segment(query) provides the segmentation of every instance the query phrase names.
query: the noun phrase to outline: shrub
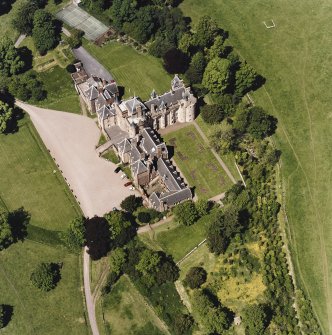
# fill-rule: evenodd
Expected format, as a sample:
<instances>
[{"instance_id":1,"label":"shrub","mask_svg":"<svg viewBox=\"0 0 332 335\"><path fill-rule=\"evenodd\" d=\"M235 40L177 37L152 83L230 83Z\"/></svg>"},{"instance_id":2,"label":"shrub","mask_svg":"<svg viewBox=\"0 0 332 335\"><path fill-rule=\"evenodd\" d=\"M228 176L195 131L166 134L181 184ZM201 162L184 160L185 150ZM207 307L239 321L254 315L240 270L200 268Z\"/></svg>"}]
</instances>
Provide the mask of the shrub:
<instances>
[{"instance_id":1,"label":"shrub","mask_svg":"<svg viewBox=\"0 0 332 335\"><path fill-rule=\"evenodd\" d=\"M188 272L184 281L184 284L192 289L198 288L205 282L207 277L207 273L204 268L200 267L192 267Z\"/></svg>"},{"instance_id":2,"label":"shrub","mask_svg":"<svg viewBox=\"0 0 332 335\"><path fill-rule=\"evenodd\" d=\"M47 263L41 262L35 269L32 273L30 279L33 285L43 291L50 291L50 290L55 288L57 284L60 279L60 268L58 264L52 263Z\"/></svg>"}]
</instances>

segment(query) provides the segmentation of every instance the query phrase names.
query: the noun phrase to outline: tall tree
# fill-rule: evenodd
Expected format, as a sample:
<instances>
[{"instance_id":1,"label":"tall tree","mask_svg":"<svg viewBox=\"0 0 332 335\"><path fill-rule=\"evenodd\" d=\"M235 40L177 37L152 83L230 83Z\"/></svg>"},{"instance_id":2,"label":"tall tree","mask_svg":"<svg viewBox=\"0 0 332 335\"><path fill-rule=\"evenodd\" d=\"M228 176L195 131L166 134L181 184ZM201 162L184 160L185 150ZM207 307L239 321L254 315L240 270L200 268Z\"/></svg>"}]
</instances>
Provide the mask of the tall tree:
<instances>
[{"instance_id":1,"label":"tall tree","mask_svg":"<svg viewBox=\"0 0 332 335\"><path fill-rule=\"evenodd\" d=\"M268 324L268 320L266 312L264 306L255 304L248 307L244 310L243 321L243 323L245 327L245 331L247 335L261 335L265 334L265 330Z\"/></svg>"},{"instance_id":2,"label":"tall tree","mask_svg":"<svg viewBox=\"0 0 332 335\"><path fill-rule=\"evenodd\" d=\"M127 22L132 22L135 18L136 11L137 1L133 0L113 0L113 1L111 9L111 15L113 22L113 23L116 27L120 29L122 28L124 23Z\"/></svg>"},{"instance_id":3,"label":"tall tree","mask_svg":"<svg viewBox=\"0 0 332 335\"><path fill-rule=\"evenodd\" d=\"M202 16L199 21L196 27L195 39L196 45L202 49L206 47L210 47L213 43L215 38L221 31L221 30L218 26L217 22L209 16Z\"/></svg>"},{"instance_id":4,"label":"tall tree","mask_svg":"<svg viewBox=\"0 0 332 335\"><path fill-rule=\"evenodd\" d=\"M84 217L80 217L74 219L70 222L69 227L64 233L62 236L62 240L68 249L75 252L80 251L83 246L85 245L86 239L85 237L86 233L85 223L86 219Z\"/></svg>"},{"instance_id":5,"label":"tall tree","mask_svg":"<svg viewBox=\"0 0 332 335\"><path fill-rule=\"evenodd\" d=\"M209 61L215 58L222 58L226 55L227 49L228 48L224 46L224 38L220 35L218 35L215 39L213 44L207 51L207 58Z\"/></svg>"},{"instance_id":6,"label":"tall tree","mask_svg":"<svg viewBox=\"0 0 332 335\"><path fill-rule=\"evenodd\" d=\"M202 83L210 92L215 93L223 93L227 88L229 84L230 74L230 63L227 59L213 58L208 64L205 70Z\"/></svg>"},{"instance_id":7,"label":"tall tree","mask_svg":"<svg viewBox=\"0 0 332 335\"><path fill-rule=\"evenodd\" d=\"M4 133L8 128L13 116L13 110L9 105L4 102L0 100L0 133Z\"/></svg>"},{"instance_id":8,"label":"tall tree","mask_svg":"<svg viewBox=\"0 0 332 335\"><path fill-rule=\"evenodd\" d=\"M105 218L95 216L95 217L91 218L86 221L86 244L88 248L88 252L93 260L97 260L106 255L110 248L110 239L109 224Z\"/></svg>"},{"instance_id":9,"label":"tall tree","mask_svg":"<svg viewBox=\"0 0 332 335\"><path fill-rule=\"evenodd\" d=\"M51 290L55 288L57 284L60 279L60 268L58 264L52 263L47 263L43 262L39 264L38 264L34 271L32 273L30 277L30 279L34 286L35 286L41 290L46 292Z\"/></svg>"},{"instance_id":10,"label":"tall tree","mask_svg":"<svg viewBox=\"0 0 332 335\"><path fill-rule=\"evenodd\" d=\"M37 4L33 1L22 1L17 7L13 15L12 22L12 26L22 34L26 34L29 35L32 33L33 25L33 21L35 12L38 8Z\"/></svg>"},{"instance_id":11,"label":"tall tree","mask_svg":"<svg viewBox=\"0 0 332 335\"><path fill-rule=\"evenodd\" d=\"M256 80L258 76L256 72L253 67L251 67L248 63L244 62L243 62L240 67L235 76L236 83L235 84L235 92L238 96L242 96L254 88L254 85Z\"/></svg>"},{"instance_id":12,"label":"tall tree","mask_svg":"<svg viewBox=\"0 0 332 335\"><path fill-rule=\"evenodd\" d=\"M56 26L56 22L51 14L41 9L35 12L33 21L33 25L32 36L36 47L38 51L42 54L46 53L47 51L52 49L56 46L60 39L60 34Z\"/></svg>"},{"instance_id":13,"label":"tall tree","mask_svg":"<svg viewBox=\"0 0 332 335\"><path fill-rule=\"evenodd\" d=\"M193 84L197 83L201 83L206 64L205 58L203 52L197 52L192 58L188 69L185 74L188 80Z\"/></svg>"},{"instance_id":14,"label":"tall tree","mask_svg":"<svg viewBox=\"0 0 332 335\"><path fill-rule=\"evenodd\" d=\"M186 225L188 226L193 224L198 220L199 216L197 210L193 201L189 200L175 206L173 212L175 216L175 219L182 224Z\"/></svg>"},{"instance_id":15,"label":"tall tree","mask_svg":"<svg viewBox=\"0 0 332 335\"><path fill-rule=\"evenodd\" d=\"M8 76L15 75L21 72L25 68L25 63L18 51L19 50L14 47L14 43L7 37L0 38L0 74L3 76Z\"/></svg>"}]
</instances>

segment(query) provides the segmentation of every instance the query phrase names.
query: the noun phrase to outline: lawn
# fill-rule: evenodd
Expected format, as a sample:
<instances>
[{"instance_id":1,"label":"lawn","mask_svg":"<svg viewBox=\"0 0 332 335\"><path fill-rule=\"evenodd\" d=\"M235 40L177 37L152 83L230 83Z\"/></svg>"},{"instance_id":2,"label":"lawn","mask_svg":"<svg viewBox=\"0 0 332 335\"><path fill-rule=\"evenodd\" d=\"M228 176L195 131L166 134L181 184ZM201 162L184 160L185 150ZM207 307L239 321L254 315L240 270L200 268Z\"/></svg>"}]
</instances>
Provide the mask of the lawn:
<instances>
[{"instance_id":1,"label":"lawn","mask_svg":"<svg viewBox=\"0 0 332 335\"><path fill-rule=\"evenodd\" d=\"M139 238L150 247L154 249L161 249L172 256L176 262L180 260L206 237L206 227L212 219L214 215L212 212L211 214L200 219L194 224L190 226L181 225L173 221L160 226L146 233L139 235Z\"/></svg>"},{"instance_id":2,"label":"lawn","mask_svg":"<svg viewBox=\"0 0 332 335\"><path fill-rule=\"evenodd\" d=\"M197 196L203 198L210 198L226 191L232 185L231 181L210 150L193 125L185 128L169 133L163 137L167 145L174 148L174 159L176 164L191 187L194 187L194 191Z\"/></svg>"},{"instance_id":3,"label":"lawn","mask_svg":"<svg viewBox=\"0 0 332 335\"><path fill-rule=\"evenodd\" d=\"M113 288L111 292L102 298L101 302L98 305L97 309L103 316L104 322L99 321L99 327L101 334L132 335L157 335L168 334L163 323L159 318L155 312L138 291L127 276L122 276Z\"/></svg>"},{"instance_id":4,"label":"lawn","mask_svg":"<svg viewBox=\"0 0 332 335\"><path fill-rule=\"evenodd\" d=\"M25 116L19 123L19 130L16 134L0 135L0 150L2 159L0 161L0 195L2 206L9 210L13 210L23 206L31 215L27 238L23 243L19 242L0 252L0 289L1 303L5 303L13 306L13 317L8 325L0 334L88 334L84 310L84 299L82 294L81 265L79 256L70 254L59 244L58 231L64 230L70 220L81 213L79 208L66 186L53 161L47 152L29 118ZM57 287L49 293L43 293L31 285L29 278L35 266L42 261L62 262L61 279Z\"/></svg>"},{"instance_id":5,"label":"lawn","mask_svg":"<svg viewBox=\"0 0 332 335\"><path fill-rule=\"evenodd\" d=\"M282 166L283 184L286 197L286 206L289 223L289 236L298 279L309 294L325 334L332 334L332 206L331 197L332 181L330 177L332 160L331 156L332 138L331 107L332 103L331 82L331 58L332 48L331 21L331 4L329 0L307 1L297 0L291 1L231 0L227 1L219 0L200 1L196 0L184 0L181 5L182 10L196 22L200 15L209 14L216 18L229 33L231 42L243 57L267 79L265 86L252 95L256 104L264 107L267 111L276 115L279 119L277 136L273 137L282 152ZM266 29L262 22L272 18L277 26L273 29Z\"/></svg>"},{"instance_id":6,"label":"lawn","mask_svg":"<svg viewBox=\"0 0 332 335\"><path fill-rule=\"evenodd\" d=\"M55 49L42 56L39 55L35 48L31 37L26 37L20 45L20 48L24 46L30 49L33 55L33 69L38 72L39 77L43 81L45 90L47 91L47 98L41 101L31 102L33 104L41 107L63 111L77 113L81 113L81 109L79 101L79 98L70 75L65 68L69 64L73 61L74 58L72 52L68 47L69 46L60 45Z\"/></svg>"},{"instance_id":7,"label":"lawn","mask_svg":"<svg viewBox=\"0 0 332 335\"><path fill-rule=\"evenodd\" d=\"M155 89L157 93L163 93L170 90L171 80L172 78L163 68L160 60L148 54L142 54L138 52L131 47L117 42L110 42L103 47L99 47L90 42L84 41L84 46L90 54L96 58L115 78L119 86L123 86L125 90L124 95L125 98L135 95L144 100L148 99L153 89Z\"/></svg>"}]
</instances>

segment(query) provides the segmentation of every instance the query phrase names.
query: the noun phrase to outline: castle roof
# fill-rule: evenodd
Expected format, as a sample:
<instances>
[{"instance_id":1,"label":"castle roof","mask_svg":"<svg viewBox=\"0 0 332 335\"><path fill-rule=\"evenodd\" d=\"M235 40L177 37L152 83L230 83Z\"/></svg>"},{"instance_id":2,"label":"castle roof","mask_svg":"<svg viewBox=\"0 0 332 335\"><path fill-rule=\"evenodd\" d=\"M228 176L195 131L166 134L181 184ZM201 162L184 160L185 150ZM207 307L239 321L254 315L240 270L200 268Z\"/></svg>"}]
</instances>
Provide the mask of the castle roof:
<instances>
[{"instance_id":1,"label":"castle roof","mask_svg":"<svg viewBox=\"0 0 332 335\"><path fill-rule=\"evenodd\" d=\"M115 95L119 93L117 85L115 81L110 83L109 83L103 88L106 90L114 96Z\"/></svg>"},{"instance_id":2,"label":"castle roof","mask_svg":"<svg viewBox=\"0 0 332 335\"><path fill-rule=\"evenodd\" d=\"M137 175L145 172L149 170L148 169L146 165L144 164L142 160L139 160L137 161L131 165L131 169L134 175L137 176Z\"/></svg>"},{"instance_id":3,"label":"castle roof","mask_svg":"<svg viewBox=\"0 0 332 335\"><path fill-rule=\"evenodd\" d=\"M155 156L158 150L158 148L165 152L167 152L167 148L165 143L161 141L159 137L155 131L149 127L143 129L142 134L141 147L146 154L153 156Z\"/></svg>"},{"instance_id":4,"label":"castle roof","mask_svg":"<svg viewBox=\"0 0 332 335\"><path fill-rule=\"evenodd\" d=\"M176 191L185 188L185 185L181 178L169 160L166 160L162 158L159 158L157 162L157 169L159 174L164 182L166 186L169 191Z\"/></svg>"},{"instance_id":5,"label":"castle roof","mask_svg":"<svg viewBox=\"0 0 332 335\"><path fill-rule=\"evenodd\" d=\"M141 106L142 110L145 110L146 108L146 106L136 97L132 97L134 98L124 101L123 102L124 105L128 111L129 112L133 114L136 113L136 107Z\"/></svg>"},{"instance_id":6,"label":"castle roof","mask_svg":"<svg viewBox=\"0 0 332 335\"><path fill-rule=\"evenodd\" d=\"M109 108L108 106L104 105L100 107L96 112L101 121L106 119L110 116L114 116L115 114L115 109L113 108Z\"/></svg>"},{"instance_id":7,"label":"castle roof","mask_svg":"<svg viewBox=\"0 0 332 335\"><path fill-rule=\"evenodd\" d=\"M97 89L93 86L92 85L89 89L84 92L87 97L90 101L93 100L94 100L98 97L98 93L99 94Z\"/></svg>"},{"instance_id":8,"label":"castle roof","mask_svg":"<svg viewBox=\"0 0 332 335\"><path fill-rule=\"evenodd\" d=\"M157 193L155 192L150 195L149 200L149 201L153 208L157 210L159 210L162 203L166 204L169 207L173 206L178 203L183 202L181 201L192 199L192 195L191 190L187 187L184 188L180 190L162 193Z\"/></svg>"}]
</instances>

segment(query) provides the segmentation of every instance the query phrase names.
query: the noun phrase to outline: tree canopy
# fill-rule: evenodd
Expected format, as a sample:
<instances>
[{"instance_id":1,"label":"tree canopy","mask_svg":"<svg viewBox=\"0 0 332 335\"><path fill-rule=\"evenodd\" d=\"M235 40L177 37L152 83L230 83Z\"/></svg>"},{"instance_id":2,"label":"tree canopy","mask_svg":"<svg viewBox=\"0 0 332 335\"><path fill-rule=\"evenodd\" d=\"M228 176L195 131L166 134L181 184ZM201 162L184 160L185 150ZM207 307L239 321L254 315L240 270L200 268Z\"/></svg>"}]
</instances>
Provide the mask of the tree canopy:
<instances>
[{"instance_id":1,"label":"tree canopy","mask_svg":"<svg viewBox=\"0 0 332 335\"><path fill-rule=\"evenodd\" d=\"M32 273L30 279L34 286L38 288L43 291L49 291L55 288L57 284L60 279L60 269L58 264L42 262L43 263L38 264L34 271Z\"/></svg>"},{"instance_id":2,"label":"tree canopy","mask_svg":"<svg viewBox=\"0 0 332 335\"><path fill-rule=\"evenodd\" d=\"M206 64L205 58L203 53L201 52L196 52L198 53L194 54L189 65L189 67L185 74L187 78L190 82L191 84L200 83L201 83Z\"/></svg>"},{"instance_id":3,"label":"tree canopy","mask_svg":"<svg viewBox=\"0 0 332 335\"><path fill-rule=\"evenodd\" d=\"M122 272L122 268L127 259L127 256L125 251L121 248L117 248L113 250L112 249L109 260L111 269L111 271L116 273L118 275Z\"/></svg>"},{"instance_id":4,"label":"tree canopy","mask_svg":"<svg viewBox=\"0 0 332 335\"><path fill-rule=\"evenodd\" d=\"M268 324L268 320L266 311L265 310L264 306L255 304L248 307L244 310L243 321L244 327L245 325L245 330L247 335L261 335L265 334L265 330Z\"/></svg>"},{"instance_id":5,"label":"tree canopy","mask_svg":"<svg viewBox=\"0 0 332 335\"><path fill-rule=\"evenodd\" d=\"M175 216L175 219L182 224L187 225L191 225L195 223L198 219L199 218L197 210L193 201L189 200L179 204L173 208L173 212Z\"/></svg>"},{"instance_id":6,"label":"tree canopy","mask_svg":"<svg viewBox=\"0 0 332 335\"><path fill-rule=\"evenodd\" d=\"M214 58L208 64L205 70L202 83L210 92L215 93L223 93L227 88L229 84L230 76L230 61L226 59Z\"/></svg>"},{"instance_id":7,"label":"tree canopy","mask_svg":"<svg viewBox=\"0 0 332 335\"><path fill-rule=\"evenodd\" d=\"M238 96L242 96L254 88L254 85L258 76L256 72L253 67L251 67L248 63L244 62L243 62L240 67L236 73L235 78L236 82L235 87L235 92Z\"/></svg>"},{"instance_id":8,"label":"tree canopy","mask_svg":"<svg viewBox=\"0 0 332 335\"><path fill-rule=\"evenodd\" d=\"M13 110L9 105L4 102L0 100L0 133L5 133L13 117Z\"/></svg>"},{"instance_id":9,"label":"tree canopy","mask_svg":"<svg viewBox=\"0 0 332 335\"><path fill-rule=\"evenodd\" d=\"M200 114L201 114L204 121L205 122L209 124L212 124L219 123L224 119L226 115L222 109L221 110L220 106L215 104L216 105L204 105L200 110Z\"/></svg>"},{"instance_id":10,"label":"tree canopy","mask_svg":"<svg viewBox=\"0 0 332 335\"><path fill-rule=\"evenodd\" d=\"M95 216L95 217L86 220L86 244L88 248L88 252L92 260L97 260L106 255L110 248L111 247L110 242L110 237L109 224L105 218Z\"/></svg>"},{"instance_id":11,"label":"tree canopy","mask_svg":"<svg viewBox=\"0 0 332 335\"><path fill-rule=\"evenodd\" d=\"M2 250L6 248L11 244L14 242L14 238L12 232L9 222L8 215L8 213L0 213L0 250Z\"/></svg>"},{"instance_id":12,"label":"tree canopy","mask_svg":"<svg viewBox=\"0 0 332 335\"><path fill-rule=\"evenodd\" d=\"M206 281L207 277L207 273L204 268L200 267L192 267L187 273L184 282L184 284L192 289L198 288Z\"/></svg>"},{"instance_id":13,"label":"tree canopy","mask_svg":"<svg viewBox=\"0 0 332 335\"><path fill-rule=\"evenodd\" d=\"M219 34L221 30L218 25L216 21L209 16L202 16L199 21L196 27L195 40L195 44L202 49L206 48L204 47L209 47L213 44L215 37Z\"/></svg>"},{"instance_id":14,"label":"tree canopy","mask_svg":"<svg viewBox=\"0 0 332 335\"><path fill-rule=\"evenodd\" d=\"M33 23L32 36L37 50L42 54L46 53L49 50L53 49L58 43L60 39L60 33L56 25L56 23L52 15L45 10L39 9L34 13Z\"/></svg>"},{"instance_id":15,"label":"tree canopy","mask_svg":"<svg viewBox=\"0 0 332 335\"><path fill-rule=\"evenodd\" d=\"M25 63L18 51L19 50L14 47L14 43L6 36L0 39L0 74L3 76L8 76L15 75L21 72L25 68Z\"/></svg>"},{"instance_id":16,"label":"tree canopy","mask_svg":"<svg viewBox=\"0 0 332 335\"><path fill-rule=\"evenodd\" d=\"M85 223L86 219L83 217L79 217L74 219L70 222L69 227L62 235L62 240L68 249L72 251L77 252L85 245L86 241L86 236L85 238L86 232Z\"/></svg>"},{"instance_id":17,"label":"tree canopy","mask_svg":"<svg viewBox=\"0 0 332 335\"><path fill-rule=\"evenodd\" d=\"M38 8L37 4L33 1L22 1L24 2L20 2L15 11L13 15L12 22L13 27L22 34L24 34L31 35L33 27L34 14Z\"/></svg>"},{"instance_id":18,"label":"tree canopy","mask_svg":"<svg viewBox=\"0 0 332 335\"><path fill-rule=\"evenodd\" d=\"M135 195L131 195L127 197L121 202L120 207L124 210L130 213L133 213L136 209L142 205L142 198L140 197L136 197Z\"/></svg>"}]
</instances>

